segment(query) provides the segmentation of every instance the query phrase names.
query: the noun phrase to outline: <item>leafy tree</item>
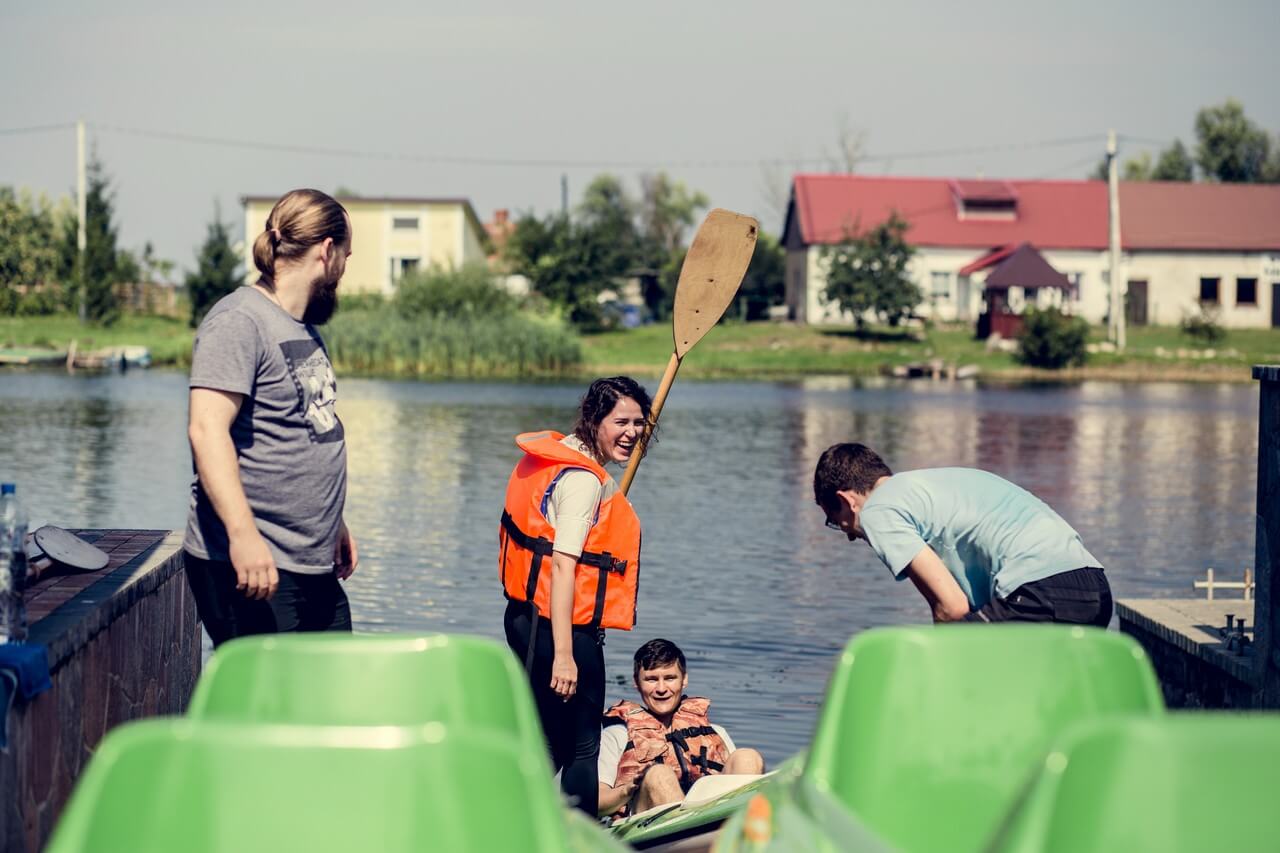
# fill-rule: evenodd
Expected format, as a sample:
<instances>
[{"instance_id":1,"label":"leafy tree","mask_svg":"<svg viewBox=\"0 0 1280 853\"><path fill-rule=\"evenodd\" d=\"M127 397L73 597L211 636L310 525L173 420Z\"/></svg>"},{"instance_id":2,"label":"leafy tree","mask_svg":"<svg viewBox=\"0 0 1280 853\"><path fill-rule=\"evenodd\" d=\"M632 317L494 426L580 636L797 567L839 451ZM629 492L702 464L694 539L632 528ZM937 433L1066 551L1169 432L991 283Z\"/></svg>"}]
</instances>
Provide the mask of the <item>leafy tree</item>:
<instances>
[{"instance_id":1,"label":"leafy tree","mask_svg":"<svg viewBox=\"0 0 1280 853\"><path fill-rule=\"evenodd\" d=\"M233 291L243 283L244 275L241 269L241 259L234 249L232 241L232 230L234 226L221 220L220 207L215 204L214 217L207 227L205 240L197 256L197 268L185 276L185 285L191 306L190 327L197 327L210 308L225 295Z\"/></svg>"},{"instance_id":2,"label":"leafy tree","mask_svg":"<svg viewBox=\"0 0 1280 853\"><path fill-rule=\"evenodd\" d=\"M1262 179L1268 183L1280 183L1280 136L1278 136L1271 148L1271 154L1264 167Z\"/></svg>"},{"instance_id":3,"label":"leafy tree","mask_svg":"<svg viewBox=\"0 0 1280 853\"><path fill-rule=\"evenodd\" d=\"M1121 169L1120 179L1126 181L1146 181L1151 179L1153 168L1150 152L1143 151L1135 157L1126 159Z\"/></svg>"},{"instance_id":4,"label":"leafy tree","mask_svg":"<svg viewBox=\"0 0 1280 853\"><path fill-rule=\"evenodd\" d=\"M1222 182L1257 182L1262 180L1271 142L1267 132L1245 116L1242 104L1233 98L1220 105L1201 109L1196 116L1195 127L1198 140L1197 161L1206 176Z\"/></svg>"},{"instance_id":5,"label":"leafy tree","mask_svg":"<svg viewBox=\"0 0 1280 853\"><path fill-rule=\"evenodd\" d=\"M1171 146L1162 152L1150 176L1151 180L1189 182L1194 179L1194 164L1187 150L1181 140L1175 139Z\"/></svg>"},{"instance_id":6,"label":"leafy tree","mask_svg":"<svg viewBox=\"0 0 1280 853\"><path fill-rule=\"evenodd\" d=\"M699 209L707 206L710 202L703 193L689 190L682 182L671 180L664 172L641 176L641 197L637 206L639 245L638 261L642 278L645 303L656 317L663 318L669 316L673 302L675 285L685 253L685 240L688 230L696 222Z\"/></svg>"},{"instance_id":7,"label":"leafy tree","mask_svg":"<svg viewBox=\"0 0 1280 853\"><path fill-rule=\"evenodd\" d=\"M570 321L581 329L598 329L603 325L598 297L601 291L627 270L622 264L625 258L608 238L609 229L575 222L563 214L552 214L542 220L530 214L519 218L504 247L504 254L513 272L524 276L530 281L531 289L564 311Z\"/></svg>"},{"instance_id":8,"label":"leafy tree","mask_svg":"<svg viewBox=\"0 0 1280 853\"><path fill-rule=\"evenodd\" d=\"M765 319L769 308L785 302L785 273L786 253L777 239L761 231L758 236L756 247L740 288L738 297L743 319L749 321Z\"/></svg>"},{"instance_id":9,"label":"leafy tree","mask_svg":"<svg viewBox=\"0 0 1280 853\"><path fill-rule=\"evenodd\" d=\"M907 273L907 265L916 250L906 242L905 235L910 226L895 210L886 221L862 234L851 228L845 244L827 247L822 250L822 258L827 268L826 299L837 304L852 315L859 330L864 329L868 316L872 315L894 326L907 317L923 298L920 290Z\"/></svg>"},{"instance_id":10,"label":"leafy tree","mask_svg":"<svg viewBox=\"0 0 1280 853\"><path fill-rule=\"evenodd\" d=\"M1019 339L1018 360L1030 366L1057 369L1068 366L1083 364L1087 357L1088 324L1083 318L1067 316L1056 308L1039 309L1029 308L1023 312L1023 332Z\"/></svg>"},{"instance_id":11,"label":"leafy tree","mask_svg":"<svg viewBox=\"0 0 1280 853\"><path fill-rule=\"evenodd\" d=\"M59 259L57 236L57 217L53 208L46 199L33 200L29 193L16 194L11 187L0 187L0 313L13 313L17 308L19 287L25 290L37 286L52 287L56 283Z\"/></svg>"}]
</instances>

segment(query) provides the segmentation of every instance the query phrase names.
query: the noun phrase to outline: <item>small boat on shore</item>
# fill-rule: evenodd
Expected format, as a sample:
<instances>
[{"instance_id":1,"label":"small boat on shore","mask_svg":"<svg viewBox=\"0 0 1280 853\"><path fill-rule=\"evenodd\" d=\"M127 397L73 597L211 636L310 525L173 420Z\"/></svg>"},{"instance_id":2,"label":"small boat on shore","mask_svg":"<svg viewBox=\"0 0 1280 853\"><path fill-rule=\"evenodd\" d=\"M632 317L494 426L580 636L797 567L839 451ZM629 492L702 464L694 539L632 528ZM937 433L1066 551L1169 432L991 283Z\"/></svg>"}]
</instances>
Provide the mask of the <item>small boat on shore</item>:
<instances>
[{"instance_id":1,"label":"small boat on shore","mask_svg":"<svg viewBox=\"0 0 1280 853\"><path fill-rule=\"evenodd\" d=\"M68 351L42 347L5 347L0 349L0 365L11 366L43 366L60 364L66 362Z\"/></svg>"},{"instance_id":2,"label":"small boat on shore","mask_svg":"<svg viewBox=\"0 0 1280 853\"><path fill-rule=\"evenodd\" d=\"M148 368L152 362L149 351L145 346L135 345L124 345L103 348L82 353L72 350L71 367L83 369L113 369Z\"/></svg>"}]
</instances>

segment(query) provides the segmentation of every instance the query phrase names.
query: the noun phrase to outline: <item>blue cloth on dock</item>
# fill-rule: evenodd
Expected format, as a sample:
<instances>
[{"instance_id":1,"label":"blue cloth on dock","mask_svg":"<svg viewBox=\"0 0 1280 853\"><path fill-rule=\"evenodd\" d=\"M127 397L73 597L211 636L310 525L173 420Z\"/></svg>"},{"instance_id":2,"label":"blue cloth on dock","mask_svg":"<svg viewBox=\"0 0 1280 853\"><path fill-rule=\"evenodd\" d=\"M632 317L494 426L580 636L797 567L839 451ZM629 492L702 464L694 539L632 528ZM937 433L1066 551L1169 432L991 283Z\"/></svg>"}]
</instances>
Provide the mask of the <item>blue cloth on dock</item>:
<instances>
[{"instance_id":1,"label":"blue cloth on dock","mask_svg":"<svg viewBox=\"0 0 1280 853\"><path fill-rule=\"evenodd\" d=\"M0 645L0 749L8 748L7 721L15 696L19 696L25 701L52 687L46 648L43 644L7 643Z\"/></svg>"}]
</instances>

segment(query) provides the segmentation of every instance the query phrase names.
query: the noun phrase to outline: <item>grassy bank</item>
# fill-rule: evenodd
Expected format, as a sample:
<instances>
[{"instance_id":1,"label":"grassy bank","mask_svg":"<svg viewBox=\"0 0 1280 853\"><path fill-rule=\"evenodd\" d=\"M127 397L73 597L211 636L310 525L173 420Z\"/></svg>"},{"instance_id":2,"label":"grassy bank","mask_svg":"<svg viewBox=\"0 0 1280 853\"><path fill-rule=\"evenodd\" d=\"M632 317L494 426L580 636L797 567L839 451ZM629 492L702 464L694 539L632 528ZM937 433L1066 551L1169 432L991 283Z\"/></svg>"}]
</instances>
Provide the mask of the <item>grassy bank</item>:
<instances>
[{"instance_id":1,"label":"grassy bank","mask_svg":"<svg viewBox=\"0 0 1280 853\"><path fill-rule=\"evenodd\" d=\"M900 330L874 329L860 336L851 328L822 328L759 323L722 325L709 333L681 366L681 376L709 378L783 378L817 374L872 376L888 367L936 358L959 365L978 365L984 377L1016 379L1101 379L1169 381L1249 381L1252 363L1280 362L1280 330L1258 329L1229 331L1225 339L1212 347L1203 346L1173 327L1142 327L1129 330L1127 351L1122 355L1100 352L1090 354L1086 367L1059 371L1036 370L1019 364L1011 353L988 352L983 342L975 340L970 326L937 328L912 335ZM672 351L671 329L665 325L657 324L634 330L585 337L585 370L592 374L633 373L650 376L661 374ZM1093 329L1093 340L1102 341L1105 330Z\"/></svg>"},{"instance_id":2,"label":"grassy bank","mask_svg":"<svg viewBox=\"0 0 1280 853\"><path fill-rule=\"evenodd\" d=\"M109 327L81 323L73 314L24 317L0 316L0 347L42 347L66 350L74 340L78 351L83 352L105 347L125 345L140 345L149 348L154 364L184 366L189 363L193 333L185 320L158 316L126 315Z\"/></svg>"},{"instance_id":3,"label":"grassy bank","mask_svg":"<svg viewBox=\"0 0 1280 853\"><path fill-rule=\"evenodd\" d=\"M818 374L873 376L889 366L938 358L948 363L977 365L985 378L1026 379L1108 379L1146 381L1249 381L1252 363L1280 363L1280 329L1230 330L1222 342L1207 348L1171 326L1130 328L1125 354L1091 353L1086 367L1060 371L1041 371L1020 366L1011 354L987 351L966 326L927 330L920 341L898 330L880 329L859 336L850 328L829 329L765 323L730 323L711 330L680 368L683 377L755 379L787 378ZM671 327L661 324L579 338L547 318L513 324L469 322L460 318L406 320L377 311L340 312L324 332L340 371L347 375L415 376L437 378L603 375L621 373L660 375L672 350ZM148 316L126 316L110 328L84 325L71 315L43 317L0 317L0 346L43 346L64 348L74 339L80 351L130 343L149 347L155 364L184 366L189 362L192 332L182 320ZM1095 327L1092 338L1100 342L1104 331Z\"/></svg>"}]
</instances>

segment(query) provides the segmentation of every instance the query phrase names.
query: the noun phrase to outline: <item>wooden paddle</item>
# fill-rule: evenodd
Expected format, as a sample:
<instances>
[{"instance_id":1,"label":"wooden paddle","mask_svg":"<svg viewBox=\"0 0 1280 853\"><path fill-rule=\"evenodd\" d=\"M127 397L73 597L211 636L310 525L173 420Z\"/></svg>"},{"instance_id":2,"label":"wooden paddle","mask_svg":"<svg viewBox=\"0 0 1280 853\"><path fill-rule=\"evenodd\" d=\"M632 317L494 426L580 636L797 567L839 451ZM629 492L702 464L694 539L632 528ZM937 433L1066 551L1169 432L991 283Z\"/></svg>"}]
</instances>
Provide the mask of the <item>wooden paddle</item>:
<instances>
[{"instance_id":1,"label":"wooden paddle","mask_svg":"<svg viewBox=\"0 0 1280 853\"><path fill-rule=\"evenodd\" d=\"M675 295L673 317L674 349L653 401L646 427L631 457L620 486L621 491L625 494L634 478L650 437L683 358L720 319L734 299L751 259L757 241L758 221L752 217L717 208L710 211L697 231L684 260Z\"/></svg>"}]
</instances>

